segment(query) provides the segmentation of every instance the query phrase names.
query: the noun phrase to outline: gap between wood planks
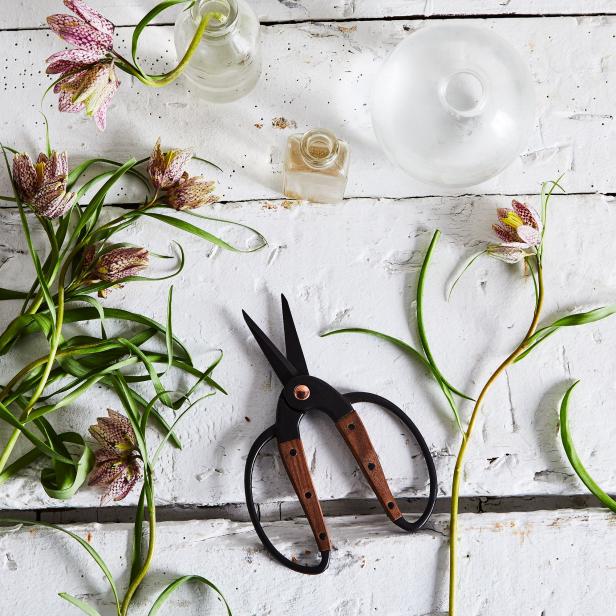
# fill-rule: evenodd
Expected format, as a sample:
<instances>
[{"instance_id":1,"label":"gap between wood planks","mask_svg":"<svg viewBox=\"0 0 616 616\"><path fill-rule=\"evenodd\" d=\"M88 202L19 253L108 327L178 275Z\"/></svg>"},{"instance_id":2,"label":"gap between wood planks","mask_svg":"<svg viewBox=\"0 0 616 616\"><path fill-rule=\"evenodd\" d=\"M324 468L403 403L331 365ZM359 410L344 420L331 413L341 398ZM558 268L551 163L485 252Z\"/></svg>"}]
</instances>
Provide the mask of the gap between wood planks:
<instances>
[{"instance_id":1,"label":"gap between wood planks","mask_svg":"<svg viewBox=\"0 0 616 616\"><path fill-rule=\"evenodd\" d=\"M511 193L485 192L487 193L436 194L399 197L377 196L346 196L343 201L377 200L384 201L405 201L435 199L453 199L493 197L516 198L539 197L542 193L534 192ZM217 201L215 205L238 205L264 201L276 204L290 200L284 197L257 197L253 198L224 200ZM616 198L616 192L601 192L590 191L586 192L567 192L560 195L570 197L581 197L591 195L609 199ZM143 202L121 202L119 203L105 203L105 207L112 207L121 209L132 210L139 208ZM17 205L1 205L0 210L17 210ZM80 207L87 207L83 203Z\"/></svg>"},{"instance_id":2,"label":"gap between wood planks","mask_svg":"<svg viewBox=\"0 0 616 616\"><path fill-rule=\"evenodd\" d=\"M262 20L260 25L267 26L313 24L368 22L379 21L428 21L451 20L506 19L517 18L521 19L540 18L579 18L616 16L616 11L603 12L575 13L527 13L505 12L497 14L474 13L460 14L435 14L431 15L419 14L373 17L346 17L322 19L314 19ZM48 30L50 28L43 26L30 27L0 28L0 32L13 32ZM148 27L166 27L173 26L174 22L148 24ZM123 28L134 28L137 24L115 24L116 29Z\"/></svg>"},{"instance_id":3,"label":"gap between wood planks","mask_svg":"<svg viewBox=\"0 0 616 616\"><path fill-rule=\"evenodd\" d=\"M487 496L460 498L460 512L477 514L488 513L500 513L505 514L545 510L550 511L566 509L586 509L598 506L598 501L591 495L549 496L534 496L497 497ZM61 524L78 523L124 523L133 521L136 511L135 506L110 506L106 507L36 509L26 510L0 510L0 518L16 518ZM226 505L208 506L191 505L177 506L157 506L157 517L159 521L181 521L219 519L241 522L249 521L247 509L243 503L231 503ZM327 517L355 515L374 515L383 511L376 499L341 499L322 501L323 511ZM279 521L304 516L299 503L289 502L271 502L258 505L261 521ZM398 499L401 510L406 514L421 513L425 505L425 499L420 498ZM439 498L435 508L435 513L448 513L450 509L450 498Z\"/></svg>"}]
</instances>

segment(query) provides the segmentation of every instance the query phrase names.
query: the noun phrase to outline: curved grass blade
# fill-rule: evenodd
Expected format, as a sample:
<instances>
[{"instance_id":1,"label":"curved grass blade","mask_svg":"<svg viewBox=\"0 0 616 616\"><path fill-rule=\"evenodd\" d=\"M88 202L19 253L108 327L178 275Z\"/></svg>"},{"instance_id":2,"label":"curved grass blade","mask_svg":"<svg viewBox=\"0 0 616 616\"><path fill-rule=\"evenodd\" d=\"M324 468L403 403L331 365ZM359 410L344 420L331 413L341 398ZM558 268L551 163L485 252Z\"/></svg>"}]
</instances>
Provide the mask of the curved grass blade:
<instances>
[{"instance_id":1,"label":"curved grass blade","mask_svg":"<svg viewBox=\"0 0 616 616\"><path fill-rule=\"evenodd\" d=\"M79 434L72 432L68 432L58 435L62 442L76 445L81 448L81 454L74 465L65 469L63 474L59 473L57 468L52 469L50 468L43 469L41 476L41 483L44 489L49 496L55 499L64 500L70 499L85 482L94 465L94 455L91 449Z\"/></svg>"},{"instance_id":2,"label":"curved grass blade","mask_svg":"<svg viewBox=\"0 0 616 616\"><path fill-rule=\"evenodd\" d=\"M39 521L22 520L11 518L0 518L0 525L16 525L43 527L61 532L67 535L76 541L86 550L96 563L103 573L109 584L113 594L118 613L120 609L120 604L115 581L111 572L106 564L95 549L85 540L78 535L66 529L56 525Z\"/></svg>"},{"instance_id":3,"label":"curved grass blade","mask_svg":"<svg viewBox=\"0 0 616 616\"><path fill-rule=\"evenodd\" d=\"M155 616L173 592L183 585L189 582L197 582L206 586L215 591L226 607L228 616L232 616L231 610L226 600L218 588L214 584L204 577L197 575L186 575L177 579L167 586L157 599L148 613L148 616Z\"/></svg>"},{"instance_id":4,"label":"curved grass blade","mask_svg":"<svg viewBox=\"0 0 616 616\"><path fill-rule=\"evenodd\" d=\"M78 608L83 612L89 616L101 616L100 613L88 604L81 600L67 593L62 592L58 594L59 596L74 606Z\"/></svg>"},{"instance_id":5,"label":"curved grass blade","mask_svg":"<svg viewBox=\"0 0 616 616\"><path fill-rule=\"evenodd\" d=\"M477 259L486 253L485 248L484 250L477 252L473 254L464 262L459 271L459 274L456 275L452 283L448 287L446 291L446 297L448 302L450 300L454 290L460 280L464 274L474 263Z\"/></svg>"},{"instance_id":6,"label":"curved grass blade","mask_svg":"<svg viewBox=\"0 0 616 616\"><path fill-rule=\"evenodd\" d=\"M18 472L32 464L44 455L36 448L34 448L16 460L4 469L4 470L0 475L0 485L4 484L9 479L17 474Z\"/></svg>"},{"instance_id":7,"label":"curved grass blade","mask_svg":"<svg viewBox=\"0 0 616 616\"><path fill-rule=\"evenodd\" d=\"M519 356L515 359L516 363L524 358L541 343L556 332L562 327L569 327L583 325L595 322L606 318L616 313L616 303L608 306L594 309L586 312L569 315L556 320L551 324L538 330L534 335L529 338L527 349Z\"/></svg>"},{"instance_id":8,"label":"curved grass blade","mask_svg":"<svg viewBox=\"0 0 616 616\"><path fill-rule=\"evenodd\" d=\"M166 215L149 212L141 212L141 215L152 218L201 238L223 249L240 253L250 253L265 247L261 245L255 248L243 249L236 247L216 236L186 221Z\"/></svg>"},{"instance_id":9,"label":"curved grass blade","mask_svg":"<svg viewBox=\"0 0 616 616\"><path fill-rule=\"evenodd\" d=\"M429 346L423 316L423 300L426 276L427 272L432 256L441 234L438 229L434 233L426 254L420 271L417 290L417 304L416 308L417 314L417 324L420 341L428 362L429 362L438 381L443 383L450 391L464 399L473 401L473 399L451 385L440 371L434 359ZM456 409L455 413L457 420L461 428L461 423Z\"/></svg>"},{"instance_id":10,"label":"curved grass blade","mask_svg":"<svg viewBox=\"0 0 616 616\"><path fill-rule=\"evenodd\" d=\"M16 428L36 447L44 454L60 462L67 464L73 464L72 459L57 453L54 449L44 442L33 433L8 410L4 404L0 403L0 418L2 419L15 428Z\"/></svg>"},{"instance_id":11,"label":"curved grass blade","mask_svg":"<svg viewBox=\"0 0 616 616\"><path fill-rule=\"evenodd\" d=\"M569 387L561 403L560 412L560 418L561 438L567 456L574 470L578 476L590 491L601 503L612 511L616 513L616 501L603 491L592 478L581 461L574 446L570 430L568 412L569 400L572 392L579 382L579 380Z\"/></svg>"},{"instance_id":12,"label":"curved grass blade","mask_svg":"<svg viewBox=\"0 0 616 616\"><path fill-rule=\"evenodd\" d=\"M143 527L145 504L146 487L144 483L141 490L139 499L136 510L133 532L133 543L130 582L132 583L140 572L142 565L142 549Z\"/></svg>"}]
</instances>

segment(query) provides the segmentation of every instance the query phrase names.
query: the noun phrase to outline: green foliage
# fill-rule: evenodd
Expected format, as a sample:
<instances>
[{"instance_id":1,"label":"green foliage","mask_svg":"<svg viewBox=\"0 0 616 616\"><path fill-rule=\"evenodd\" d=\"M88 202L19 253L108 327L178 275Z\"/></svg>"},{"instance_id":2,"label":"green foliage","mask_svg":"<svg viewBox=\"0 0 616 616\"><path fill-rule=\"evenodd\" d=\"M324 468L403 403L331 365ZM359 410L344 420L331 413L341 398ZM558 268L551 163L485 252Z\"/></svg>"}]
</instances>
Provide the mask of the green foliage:
<instances>
[{"instance_id":1,"label":"green foliage","mask_svg":"<svg viewBox=\"0 0 616 616\"><path fill-rule=\"evenodd\" d=\"M102 158L86 160L67 173L66 188L76 194L76 204L62 216L53 220L29 212L29 205L20 201L7 155L8 148L2 149L14 191L14 196L36 277L27 291L0 289L0 300L21 300L21 310L0 334L0 356L10 353L16 343L29 338L41 338L49 346L48 352L26 364L0 387L0 419L13 428L13 434L0 452L0 483L6 482L23 470L42 461L41 486L51 498L69 500L86 481L96 459L88 441L75 431L55 432L54 417L102 385L115 393L134 431L143 471L143 485L135 522L130 586L122 602L112 574L100 555L81 537L63 528L37 522L5 520L1 523L18 523L54 528L72 537L88 552L107 579L115 601L117 616L127 616L132 597L147 573L154 550L156 515L153 468L164 445L182 448L175 430L178 421L207 397L225 390L212 376L223 355L221 351L206 368L197 367L185 345L173 332L173 291L168 292L166 321L162 323L144 315L111 306L94 296L104 297L118 285L164 280L178 275L184 266L184 251L178 243L177 265L171 274L158 277L135 275L102 280L96 265L100 258L117 250L134 250L133 245L114 242L114 236L141 219L171 226L226 250L249 253L267 244L260 232L235 222L190 213L201 220L236 225L258 239L249 251L235 246L200 226L182 220L137 167L146 161L133 158L124 163ZM144 188L143 201L136 209L125 209L107 223L101 220L109 193L127 176L134 176ZM165 589L152 608L153 615L178 585L194 580L219 590L204 578L186 576ZM66 593L59 593L63 599L86 614L98 616L98 612L82 600ZM48 243L43 262L33 239L33 226L38 223ZM70 323L100 324L100 335L74 332L65 327ZM10 460L14 445L22 435L34 446L16 459ZM179 374L188 384L183 392L167 388L163 380ZM146 514L149 528L148 550L144 555L142 545ZM159 434L155 445L150 449L147 440L153 425ZM134 386L138 383L152 386L152 397L148 400L142 386L139 393ZM114 333L109 332L108 321L114 321ZM170 258L150 251L152 257ZM163 208L169 213L152 213Z\"/></svg>"},{"instance_id":2,"label":"green foliage","mask_svg":"<svg viewBox=\"0 0 616 616\"><path fill-rule=\"evenodd\" d=\"M569 401L574 388L578 385L579 381L571 385L565 394L561 403L560 412L560 425L561 437L564 449L571 465L578 476L594 496L606 507L616 513L616 501L610 497L607 493L602 490L589 474L579 457L573 443L569 422Z\"/></svg>"}]
</instances>

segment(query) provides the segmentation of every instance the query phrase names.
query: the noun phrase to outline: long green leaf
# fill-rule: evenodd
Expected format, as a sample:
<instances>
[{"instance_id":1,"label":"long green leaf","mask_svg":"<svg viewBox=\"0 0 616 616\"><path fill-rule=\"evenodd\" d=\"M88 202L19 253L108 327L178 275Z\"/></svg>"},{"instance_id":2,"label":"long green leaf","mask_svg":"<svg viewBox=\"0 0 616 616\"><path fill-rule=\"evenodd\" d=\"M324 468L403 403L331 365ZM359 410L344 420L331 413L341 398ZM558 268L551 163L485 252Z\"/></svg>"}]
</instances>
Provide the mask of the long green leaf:
<instances>
[{"instance_id":1,"label":"long green leaf","mask_svg":"<svg viewBox=\"0 0 616 616\"><path fill-rule=\"evenodd\" d=\"M560 425L562 442L567 456L573 468L578 476L591 492L604 506L608 507L611 511L616 512L616 501L600 488L597 483L593 480L581 461L574 446L570 429L568 411L570 395L579 382L579 380L569 387L561 403L560 414Z\"/></svg>"},{"instance_id":2,"label":"long green leaf","mask_svg":"<svg viewBox=\"0 0 616 616\"><path fill-rule=\"evenodd\" d=\"M73 464L73 460L64 456L59 454L52 448L48 444L44 442L28 429L8 410L4 404L0 403L0 418L19 430L24 436L44 454L63 463L69 464Z\"/></svg>"},{"instance_id":3,"label":"long green leaf","mask_svg":"<svg viewBox=\"0 0 616 616\"><path fill-rule=\"evenodd\" d=\"M167 586L157 599L148 613L148 616L155 616L163 605L168 599L173 592L183 585L189 582L197 582L206 586L215 591L223 602L227 610L227 615L232 616L231 610L226 600L218 588L214 584L204 577L197 575L186 575L177 579Z\"/></svg>"},{"instance_id":4,"label":"long green leaf","mask_svg":"<svg viewBox=\"0 0 616 616\"><path fill-rule=\"evenodd\" d=\"M22 291L18 291L4 288L0 288L0 301L8 300L23 299L27 297L29 293Z\"/></svg>"},{"instance_id":5,"label":"long green leaf","mask_svg":"<svg viewBox=\"0 0 616 616\"><path fill-rule=\"evenodd\" d=\"M65 592L60 592L59 596L76 607L89 616L100 616L99 612L83 601Z\"/></svg>"},{"instance_id":6,"label":"long green leaf","mask_svg":"<svg viewBox=\"0 0 616 616\"><path fill-rule=\"evenodd\" d=\"M515 361L519 361L524 358L541 343L556 332L562 327L569 327L583 325L595 322L606 318L616 313L616 303L608 306L594 309L586 312L569 315L556 320L551 324L538 330L528 341L528 347Z\"/></svg>"},{"instance_id":7,"label":"long green leaf","mask_svg":"<svg viewBox=\"0 0 616 616\"><path fill-rule=\"evenodd\" d=\"M260 245L255 248L247 249L242 249L234 246L214 235L186 221L166 215L149 212L143 212L142 215L153 218L171 226L192 234L205 240L219 247L233 252L246 253L250 253L263 248L265 244Z\"/></svg>"}]
</instances>

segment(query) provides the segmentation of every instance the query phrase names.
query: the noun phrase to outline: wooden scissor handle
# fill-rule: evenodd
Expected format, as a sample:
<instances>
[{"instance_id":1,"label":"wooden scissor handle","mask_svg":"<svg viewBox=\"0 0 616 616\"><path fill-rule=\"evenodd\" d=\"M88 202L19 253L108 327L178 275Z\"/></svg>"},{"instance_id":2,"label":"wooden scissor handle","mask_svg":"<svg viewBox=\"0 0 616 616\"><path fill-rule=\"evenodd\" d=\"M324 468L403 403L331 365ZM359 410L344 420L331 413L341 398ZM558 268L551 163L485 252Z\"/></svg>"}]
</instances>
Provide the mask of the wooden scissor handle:
<instances>
[{"instance_id":1,"label":"wooden scissor handle","mask_svg":"<svg viewBox=\"0 0 616 616\"><path fill-rule=\"evenodd\" d=\"M301 439L297 438L277 443L286 470L312 530L314 537L321 552L326 552L330 550L331 546L321 506L316 494L310 473Z\"/></svg>"},{"instance_id":2,"label":"wooden scissor handle","mask_svg":"<svg viewBox=\"0 0 616 616\"><path fill-rule=\"evenodd\" d=\"M337 427L354 456L362 471L389 518L395 522L402 518L402 514L388 484L381 464L364 425L356 411L352 410L335 423Z\"/></svg>"}]
</instances>

